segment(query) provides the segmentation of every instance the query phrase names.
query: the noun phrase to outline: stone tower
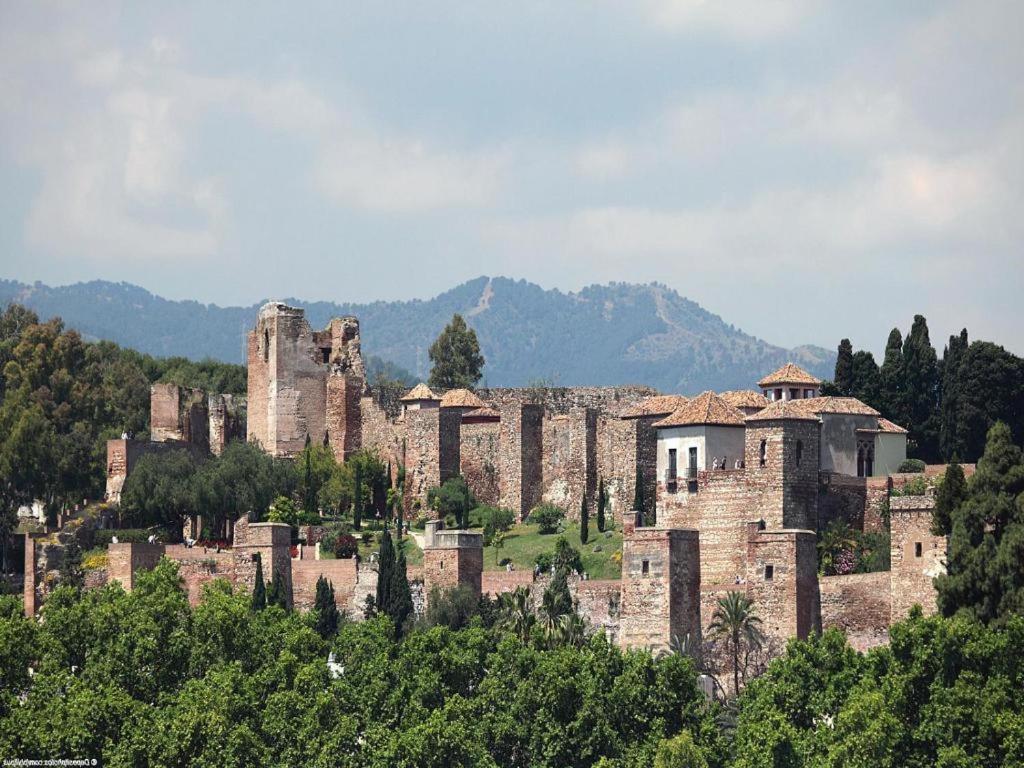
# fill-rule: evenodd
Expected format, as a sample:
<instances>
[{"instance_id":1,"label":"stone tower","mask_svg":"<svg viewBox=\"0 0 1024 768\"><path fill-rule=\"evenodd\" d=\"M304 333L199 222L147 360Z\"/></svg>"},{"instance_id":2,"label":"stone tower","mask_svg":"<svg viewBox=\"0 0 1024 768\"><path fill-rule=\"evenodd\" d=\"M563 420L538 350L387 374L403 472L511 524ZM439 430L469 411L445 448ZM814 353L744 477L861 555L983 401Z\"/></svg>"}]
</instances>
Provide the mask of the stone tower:
<instances>
[{"instance_id":1,"label":"stone tower","mask_svg":"<svg viewBox=\"0 0 1024 768\"><path fill-rule=\"evenodd\" d=\"M290 457L302 451L308 434L312 441L328 440L339 460L360 446L360 399L365 386L365 371L361 355L358 322L354 317L334 318L324 331L311 331L303 310L272 301L261 308L256 326L248 336L248 439L257 441L272 455Z\"/></svg>"},{"instance_id":2,"label":"stone tower","mask_svg":"<svg viewBox=\"0 0 1024 768\"><path fill-rule=\"evenodd\" d=\"M934 497L916 496L890 498L891 558L890 574L891 612L891 621L896 622L906 618L915 603L921 606L925 615L936 613L936 594L933 579L946 572L947 541L945 537L932 534L931 529L934 506Z\"/></svg>"},{"instance_id":3,"label":"stone tower","mask_svg":"<svg viewBox=\"0 0 1024 768\"><path fill-rule=\"evenodd\" d=\"M619 642L623 648L645 648L657 651L668 648L674 636L683 641L688 635L692 644L699 648L701 636L700 593L700 557L697 530L645 528L636 528L624 536L622 565Z\"/></svg>"},{"instance_id":4,"label":"stone tower","mask_svg":"<svg viewBox=\"0 0 1024 768\"><path fill-rule=\"evenodd\" d=\"M758 501L755 508L768 529L791 529L816 530L818 513L818 490L820 459L820 421L817 416L797 409L787 402L780 401L745 419L745 465L752 489Z\"/></svg>"},{"instance_id":5,"label":"stone tower","mask_svg":"<svg viewBox=\"0 0 1024 768\"><path fill-rule=\"evenodd\" d=\"M423 571L424 577L424 590L428 599L433 586L444 590L464 585L469 587L478 599L481 594L483 563L483 534L462 530L437 530L433 536L433 540L424 549Z\"/></svg>"}]
</instances>

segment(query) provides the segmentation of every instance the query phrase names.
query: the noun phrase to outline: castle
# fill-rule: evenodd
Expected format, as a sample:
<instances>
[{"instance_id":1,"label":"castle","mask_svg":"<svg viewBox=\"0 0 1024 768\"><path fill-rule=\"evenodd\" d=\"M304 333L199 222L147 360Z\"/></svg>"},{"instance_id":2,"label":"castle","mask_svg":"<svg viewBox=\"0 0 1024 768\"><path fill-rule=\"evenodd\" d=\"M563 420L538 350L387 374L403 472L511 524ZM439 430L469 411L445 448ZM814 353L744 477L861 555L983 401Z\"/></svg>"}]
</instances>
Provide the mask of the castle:
<instances>
[{"instance_id":1,"label":"castle","mask_svg":"<svg viewBox=\"0 0 1024 768\"><path fill-rule=\"evenodd\" d=\"M139 454L181 445L197 452L219 452L228 440L244 436L275 456L294 457L310 439L330 445L339 461L364 448L406 468L407 516L426 506L427 490L461 474L481 503L501 505L523 518L539 503L551 502L576 517L582 504L595 505L599 478L608 490L612 514L624 532L621 579L572 581L581 614L627 647L666 648L675 638L700 637L720 596L738 590L752 598L769 636L780 641L831 626L842 627L856 646L883 642L890 622L904 616L915 603L934 611L933 577L943 569L946 539L930 534L932 498L893 494L908 478L896 472L906 456L906 431L855 398L820 397L820 381L792 363L759 380L756 390L667 396L645 387L595 387L456 390L435 393L422 383L395 400L368 385L356 317L336 318L323 331L312 331L301 309L269 302L248 335L248 391L246 400L165 385L152 387L150 442L117 439L108 446L108 497L114 501ZM164 554L180 562L193 599L204 581L221 576L251 589L253 552L284 573L294 605L309 607L318 575L332 579L340 605L355 612L376 584L373 567L352 560L318 560L311 545L291 553L285 525L250 522L243 516L234 527L234 548L203 559L181 546L112 544L109 576L130 587L134 573ZM425 535L423 567L410 569L410 578L429 587L468 584L477 592L496 594L527 584L537 595L544 579L530 572L484 570L480 534L445 530L430 521ZM835 519L861 531L891 530L891 570L840 576L818 576L816 535ZM648 509L631 510L638 477ZM26 577L26 607L39 596ZM191 520L190 535L195 536L201 522Z\"/></svg>"}]
</instances>

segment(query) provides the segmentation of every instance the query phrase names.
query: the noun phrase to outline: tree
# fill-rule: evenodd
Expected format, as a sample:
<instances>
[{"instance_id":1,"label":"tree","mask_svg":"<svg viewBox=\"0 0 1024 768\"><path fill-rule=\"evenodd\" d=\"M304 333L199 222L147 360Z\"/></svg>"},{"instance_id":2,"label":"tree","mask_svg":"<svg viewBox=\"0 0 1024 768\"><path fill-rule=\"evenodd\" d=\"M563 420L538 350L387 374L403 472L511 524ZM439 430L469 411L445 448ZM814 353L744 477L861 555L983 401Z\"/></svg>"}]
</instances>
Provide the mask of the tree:
<instances>
[{"instance_id":1,"label":"tree","mask_svg":"<svg viewBox=\"0 0 1024 768\"><path fill-rule=\"evenodd\" d=\"M966 495L966 482L963 468L955 462L948 465L942 479L935 492L935 506L933 512L932 532L936 535L950 535L952 528L952 521L955 510L963 503Z\"/></svg>"},{"instance_id":2,"label":"tree","mask_svg":"<svg viewBox=\"0 0 1024 768\"><path fill-rule=\"evenodd\" d=\"M520 586L510 593L504 593L499 596L499 604L497 624L500 628L513 633L523 642L527 641L536 622L536 617L533 612L527 587Z\"/></svg>"},{"instance_id":3,"label":"tree","mask_svg":"<svg viewBox=\"0 0 1024 768\"><path fill-rule=\"evenodd\" d=\"M362 475L362 466L356 463L354 471L353 519L353 528L360 531L361 527L363 508Z\"/></svg>"},{"instance_id":4,"label":"tree","mask_svg":"<svg viewBox=\"0 0 1024 768\"><path fill-rule=\"evenodd\" d=\"M469 512L477 506L475 498L464 478L460 474L448 479L439 487L431 488L428 492L428 505L439 513L442 518L453 517L456 528L464 528L468 527Z\"/></svg>"},{"instance_id":5,"label":"tree","mask_svg":"<svg viewBox=\"0 0 1024 768\"><path fill-rule=\"evenodd\" d=\"M182 449L175 449L164 452L144 454L124 484L121 500L122 517L138 526L158 523L167 525L173 535L180 536L184 519L197 513L195 489L193 479L197 469L195 460L190 452Z\"/></svg>"},{"instance_id":6,"label":"tree","mask_svg":"<svg viewBox=\"0 0 1024 768\"><path fill-rule=\"evenodd\" d=\"M556 567L552 580L543 594L540 609L540 613L545 634L552 643L556 637L560 617L574 612L573 601L568 587L566 569Z\"/></svg>"},{"instance_id":7,"label":"tree","mask_svg":"<svg viewBox=\"0 0 1024 768\"><path fill-rule=\"evenodd\" d=\"M966 456L962 439L958 436L958 423L960 400L961 371L963 360L969 346L967 329L963 328L959 335L951 335L943 354L941 384L940 409L940 447L942 455L945 459L950 460L957 456Z\"/></svg>"},{"instance_id":8,"label":"tree","mask_svg":"<svg viewBox=\"0 0 1024 768\"><path fill-rule=\"evenodd\" d=\"M947 573L936 578L939 610L946 616L965 615L986 623L1002 624L1010 615L1024 612L1024 522L1024 453L1012 441L1010 429L999 421L989 432L986 447L975 474L967 484L964 500L950 513L952 529L947 556Z\"/></svg>"},{"instance_id":9,"label":"tree","mask_svg":"<svg viewBox=\"0 0 1024 768\"><path fill-rule=\"evenodd\" d=\"M316 510L316 496L313 479L311 459L310 440L309 435L307 434L303 460L304 469L303 484L303 509L308 514L315 514Z\"/></svg>"},{"instance_id":10,"label":"tree","mask_svg":"<svg viewBox=\"0 0 1024 768\"><path fill-rule=\"evenodd\" d=\"M393 584L393 577L392 572L395 566L395 554L392 539L389 531L385 529L381 535L377 562L378 566L378 573L375 603L378 613L390 614L392 603L391 591Z\"/></svg>"},{"instance_id":11,"label":"tree","mask_svg":"<svg viewBox=\"0 0 1024 768\"><path fill-rule=\"evenodd\" d=\"M761 620L756 614L752 603L742 592L730 591L726 596L718 600L709 629L710 635L726 639L727 651L731 655L734 687L734 694L739 696L741 671L741 656L745 656L745 651L758 649L763 645L764 637L760 628ZM746 676L746 668L744 664L742 676Z\"/></svg>"},{"instance_id":12,"label":"tree","mask_svg":"<svg viewBox=\"0 0 1024 768\"><path fill-rule=\"evenodd\" d=\"M314 609L316 618L315 625L318 634L325 639L333 637L337 632L339 624L339 613L336 605L333 585L322 575L317 579Z\"/></svg>"},{"instance_id":13,"label":"tree","mask_svg":"<svg viewBox=\"0 0 1024 768\"><path fill-rule=\"evenodd\" d=\"M391 572L390 602L388 613L394 624L396 632L401 635L408 620L413 613L413 606L411 592L408 581L406 556L403 546L399 546L396 560Z\"/></svg>"},{"instance_id":14,"label":"tree","mask_svg":"<svg viewBox=\"0 0 1024 768\"><path fill-rule=\"evenodd\" d=\"M673 738L662 740L658 747L653 764L654 768L707 768L708 764L703 752L695 743L691 734L684 730Z\"/></svg>"},{"instance_id":15,"label":"tree","mask_svg":"<svg viewBox=\"0 0 1024 768\"><path fill-rule=\"evenodd\" d=\"M283 609L287 610L288 606L288 601L287 588L282 574L280 570L275 570L273 578L267 591L267 606L277 606Z\"/></svg>"},{"instance_id":16,"label":"tree","mask_svg":"<svg viewBox=\"0 0 1024 768\"><path fill-rule=\"evenodd\" d=\"M884 359L880 372L879 410L888 418L901 425L908 425L908 413L905 388L906 379L904 370L903 343L902 336L898 328L893 328L887 342Z\"/></svg>"},{"instance_id":17,"label":"tree","mask_svg":"<svg viewBox=\"0 0 1024 768\"><path fill-rule=\"evenodd\" d=\"M251 603L251 608L256 611L262 611L267 605L267 594L262 565L262 561L260 553L256 553L254 556L256 564L254 587Z\"/></svg>"},{"instance_id":18,"label":"tree","mask_svg":"<svg viewBox=\"0 0 1024 768\"><path fill-rule=\"evenodd\" d=\"M632 509L639 512L642 525L646 519L646 501L644 491L644 478L642 469L639 465L636 470L635 478L634 497Z\"/></svg>"},{"instance_id":19,"label":"tree","mask_svg":"<svg viewBox=\"0 0 1024 768\"><path fill-rule=\"evenodd\" d=\"M913 441L915 454L927 462L937 461L939 457L939 427L938 406L940 393L938 363L935 350L930 342L926 319L921 315L915 315L912 327L903 344L903 370L904 378L903 393L909 432L909 440Z\"/></svg>"},{"instance_id":20,"label":"tree","mask_svg":"<svg viewBox=\"0 0 1024 768\"><path fill-rule=\"evenodd\" d=\"M599 532L604 533L606 526L606 518L607 492L602 478L599 482L597 504L597 527Z\"/></svg>"},{"instance_id":21,"label":"tree","mask_svg":"<svg viewBox=\"0 0 1024 768\"><path fill-rule=\"evenodd\" d=\"M589 537L589 513L585 491L581 499L580 522L580 539L582 544L587 544Z\"/></svg>"},{"instance_id":22,"label":"tree","mask_svg":"<svg viewBox=\"0 0 1024 768\"><path fill-rule=\"evenodd\" d=\"M842 396L849 396L853 394L854 388L853 353L852 345L849 339L843 338L839 344L833 382Z\"/></svg>"},{"instance_id":23,"label":"tree","mask_svg":"<svg viewBox=\"0 0 1024 768\"><path fill-rule=\"evenodd\" d=\"M864 402L881 410L880 399L881 384L879 368L871 352L863 351L857 351L852 357L852 395Z\"/></svg>"},{"instance_id":24,"label":"tree","mask_svg":"<svg viewBox=\"0 0 1024 768\"><path fill-rule=\"evenodd\" d=\"M429 357L433 365L429 380L429 386L441 389L464 388L472 389L480 380L484 363L475 331L469 328L461 315L455 313L452 319L429 349Z\"/></svg>"},{"instance_id":25,"label":"tree","mask_svg":"<svg viewBox=\"0 0 1024 768\"><path fill-rule=\"evenodd\" d=\"M974 461L984 452L988 430L999 420L1008 425L1015 440L1019 442L1024 440L1024 361L997 345L975 340L967 349L962 358L955 387L954 427L951 435L947 439L954 454L962 461Z\"/></svg>"}]
</instances>

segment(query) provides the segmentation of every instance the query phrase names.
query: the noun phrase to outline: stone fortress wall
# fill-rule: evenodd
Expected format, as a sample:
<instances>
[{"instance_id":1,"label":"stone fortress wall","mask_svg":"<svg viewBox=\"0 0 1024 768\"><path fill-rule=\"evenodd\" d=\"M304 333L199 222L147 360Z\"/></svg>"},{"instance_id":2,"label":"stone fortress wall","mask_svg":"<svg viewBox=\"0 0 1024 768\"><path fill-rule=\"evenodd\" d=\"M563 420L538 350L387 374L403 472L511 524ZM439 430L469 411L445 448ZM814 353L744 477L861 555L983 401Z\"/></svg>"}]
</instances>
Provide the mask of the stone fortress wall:
<instances>
[{"instance_id":1,"label":"stone fortress wall","mask_svg":"<svg viewBox=\"0 0 1024 768\"><path fill-rule=\"evenodd\" d=\"M781 641L832 626L843 628L860 648L885 641L889 623L905 616L915 602L934 612L933 577L942 571L946 540L929 534L930 498L890 496L900 477L854 477L836 472L837 455L817 416L806 411L753 407L745 412L742 465L698 470L685 478L658 477L658 422L666 413L644 413L642 403L661 399L647 387L601 387L482 389L474 394L484 408L446 406L442 394L423 389L416 402L393 403L367 385L360 352L359 325L355 318L335 319L324 331L312 331L300 309L268 303L249 336L248 437L276 456L295 456L307 439L328 441L340 461L362 447L405 466L411 508L425 505L427 490L461 473L482 502L499 504L524 517L540 502L556 503L575 519L585 498L593 514L599 479L604 481L610 500L609 516L624 528L622 578L617 582L572 581L571 588L585 617L628 647L667 648L674 639L698 636L710 621L716 601L728 592L741 591L753 600L769 636ZM237 525L234 551L196 561L196 553L167 547L163 553L183 564L191 598L201 583L219 574L251 589L252 554L260 551L266 579L281 568L296 606L308 607L320 574L332 579L338 602L356 616L377 575L371 566L289 557L283 542L255 540L273 534L243 521ZM530 572L484 572L479 534L440 531L424 550L423 589L467 583L475 592L497 594L532 584L534 594L544 585ZM818 578L815 534L837 518L867 532L884 527L885 509L891 509L892 565L890 572ZM216 451L212 414L232 401L183 390L153 388L154 433L166 443ZM108 486L119 488L139 449L123 441L111 441ZM638 473L649 505L639 516L631 507ZM145 566L149 556L131 554L131 569Z\"/></svg>"}]
</instances>

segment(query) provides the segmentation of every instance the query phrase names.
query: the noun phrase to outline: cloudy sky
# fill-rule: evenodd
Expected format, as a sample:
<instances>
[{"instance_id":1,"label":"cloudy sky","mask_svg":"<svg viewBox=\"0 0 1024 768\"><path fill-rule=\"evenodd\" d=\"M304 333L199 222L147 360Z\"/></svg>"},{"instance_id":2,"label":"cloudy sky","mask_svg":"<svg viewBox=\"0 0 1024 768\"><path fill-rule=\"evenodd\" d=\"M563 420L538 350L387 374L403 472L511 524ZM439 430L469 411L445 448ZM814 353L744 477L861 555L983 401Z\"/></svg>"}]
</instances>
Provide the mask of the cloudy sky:
<instances>
[{"instance_id":1,"label":"cloudy sky","mask_svg":"<svg viewBox=\"0 0 1024 768\"><path fill-rule=\"evenodd\" d=\"M397 3L49 3L0 1L0 277L60 284L96 278L132 281L164 296L231 304L284 296L345 301L427 297L480 274L520 277L567 291L606 281L663 282L743 328L775 343L834 345L841 335L876 351L893 325L907 328L915 311L927 315L937 344L961 327L1024 353L1024 82L1024 3L633 0L629 2Z\"/></svg>"}]
</instances>

